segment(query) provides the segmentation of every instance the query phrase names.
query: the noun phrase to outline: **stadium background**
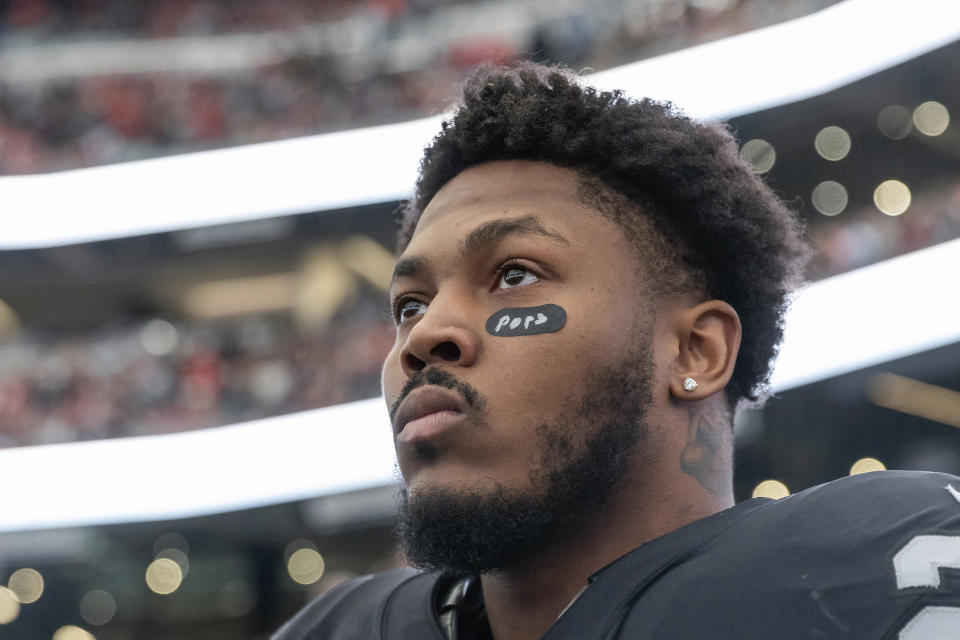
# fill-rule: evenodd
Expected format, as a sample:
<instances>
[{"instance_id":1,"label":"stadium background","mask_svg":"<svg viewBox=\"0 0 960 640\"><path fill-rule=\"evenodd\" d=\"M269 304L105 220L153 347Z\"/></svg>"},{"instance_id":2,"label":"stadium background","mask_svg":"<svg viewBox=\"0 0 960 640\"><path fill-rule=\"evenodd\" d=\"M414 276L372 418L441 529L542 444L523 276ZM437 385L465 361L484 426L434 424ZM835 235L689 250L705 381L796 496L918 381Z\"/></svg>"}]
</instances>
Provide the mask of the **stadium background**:
<instances>
[{"instance_id":1,"label":"stadium background","mask_svg":"<svg viewBox=\"0 0 960 640\"><path fill-rule=\"evenodd\" d=\"M463 1L175 0L154 3L113 0L11 0L0 3L0 212L6 231L0 245L0 638L72 640L264 638L309 599L347 577L397 564L390 523L395 477L379 392L379 365L393 338L383 293L392 266L393 212L412 182L417 157L467 69L478 62L533 58L599 72L595 79L636 96L651 88L698 116L728 118L746 158L801 215L816 251L808 294L794 308L770 404L737 415L736 498L795 491L847 474L879 467L960 472L960 324L955 282L960 258L960 12L949 0L905 2L806 0ZM713 63L723 70L711 83L702 74Z\"/></svg>"}]
</instances>

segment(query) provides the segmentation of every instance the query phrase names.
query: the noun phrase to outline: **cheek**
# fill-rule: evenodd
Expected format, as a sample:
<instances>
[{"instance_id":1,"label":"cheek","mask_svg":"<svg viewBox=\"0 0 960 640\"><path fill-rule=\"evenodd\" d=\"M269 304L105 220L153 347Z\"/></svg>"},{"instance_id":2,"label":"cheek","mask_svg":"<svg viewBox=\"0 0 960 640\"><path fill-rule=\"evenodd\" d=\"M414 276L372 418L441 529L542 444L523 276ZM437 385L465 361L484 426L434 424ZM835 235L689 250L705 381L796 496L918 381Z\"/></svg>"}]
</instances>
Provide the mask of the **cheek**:
<instances>
[{"instance_id":1,"label":"cheek","mask_svg":"<svg viewBox=\"0 0 960 640\"><path fill-rule=\"evenodd\" d=\"M514 363L514 367L508 367L501 375L508 388L515 388L515 394L525 405L553 412L563 403L576 398L588 387L597 384L590 377L598 370L619 362L630 349L634 340L632 323L613 321L609 318L591 318L589 313L576 318L571 313L567 325L556 334L502 340L518 342L517 354L503 358ZM518 344L526 341L526 345L522 350Z\"/></svg>"},{"instance_id":2,"label":"cheek","mask_svg":"<svg viewBox=\"0 0 960 640\"><path fill-rule=\"evenodd\" d=\"M406 377L400 365L400 348L399 344L395 344L385 359L381 374L381 386L384 397L390 402L398 394L404 383Z\"/></svg>"},{"instance_id":3,"label":"cheek","mask_svg":"<svg viewBox=\"0 0 960 640\"><path fill-rule=\"evenodd\" d=\"M494 338L488 341L487 356L490 367L483 374L486 388L492 396L505 398L504 409L518 418L522 416L541 421L556 412L572 396L576 396L583 383L582 373L596 356L596 345L586 337L578 334L574 327L569 325L562 330L550 335L508 338Z\"/></svg>"}]
</instances>

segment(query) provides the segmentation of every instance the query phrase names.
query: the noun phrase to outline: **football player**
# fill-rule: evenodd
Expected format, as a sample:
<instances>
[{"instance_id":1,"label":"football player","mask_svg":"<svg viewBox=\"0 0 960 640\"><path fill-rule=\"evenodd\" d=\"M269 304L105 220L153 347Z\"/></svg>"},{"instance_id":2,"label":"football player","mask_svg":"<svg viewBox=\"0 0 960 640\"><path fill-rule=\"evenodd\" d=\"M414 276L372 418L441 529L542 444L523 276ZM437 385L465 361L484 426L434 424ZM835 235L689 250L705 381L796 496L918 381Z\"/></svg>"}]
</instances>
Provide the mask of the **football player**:
<instances>
[{"instance_id":1,"label":"football player","mask_svg":"<svg viewBox=\"0 0 960 640\"><path fill-rule=\"evenodd\" d=\"M734 505L732 486L732 415L739 401L760 401L781 334L784 309L808 255L797 219L739 158L735 140L724 126L693 121L669 105L591 89L565 70L527 64L478 70L465 87L461 106L425 152L413 199L407 204L390 298L398 335L382 374L403 485L397 526L407 560L415 567L354 579L310 604L274 636L278 640L600 640L856 638L913 640L960 639L960 478L934 473L886 472L851 476L780 500L754 499Z\"/></svg>"}]
</instances>

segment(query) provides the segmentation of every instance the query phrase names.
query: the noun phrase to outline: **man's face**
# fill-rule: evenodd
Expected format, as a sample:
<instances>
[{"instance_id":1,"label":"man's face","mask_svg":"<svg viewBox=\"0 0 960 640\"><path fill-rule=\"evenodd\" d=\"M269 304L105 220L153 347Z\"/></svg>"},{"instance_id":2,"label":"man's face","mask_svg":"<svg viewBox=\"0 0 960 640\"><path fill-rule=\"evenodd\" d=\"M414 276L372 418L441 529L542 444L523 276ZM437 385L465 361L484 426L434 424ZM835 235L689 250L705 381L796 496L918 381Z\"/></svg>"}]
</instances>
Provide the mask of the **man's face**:
<instances>
[{"instance_id":1,"label":"man's face","mask_svg":"<svg viewBox=\"0 0 960 640\"><path fill-rule=\"evenodd\" d=\"M384 364L384 396L391 407L398 461L410 500L456 495L543 496L563 473L564 458L583 458L592 438L607 425L631 424L621 443L634 444L638 421L650 397L650 333L654 311L643 297L637 257L618 227L580 200L576 172L543 163L504 161L472 167L446 184L427 206L399 263L391 291L398 324L396 344ZM489 334L485 326L491 315L505 308L535 307L553 304L566 310L566 325L554 332L507 337Z\"/></svg>"},{"instance_id":2,"label":"man's face","mask_svg":"<svg viewBox=\"0 0 960 640\"><path fill-rule=\"evenodd\" d=\"M577 407L584 388L591 387L590 372L619 363L635 342L638 318L649 318L652 312L642 298L636 257L619 228L579 200L576 172L543 163L504 161L480 165L464 172L446 184L426 207L409 245L398 260L399 272L408 273L403 265L413 265L415 273L396 277L390 292L402 314L395 344L384 365L383 380L385 398L392 406L413 374L422 369L439 368L477 391L485 401L482 409L412 442L394 430L398 460L407 488L413 493L426 486L491 487L494 483L520 489L529 486L531 465L537 462L535 427ZM566 310L567 322L559 331L529 336L504 337L490 335L484 327L488 318L500 309L538 306L551 303ZM417 453L426 448L436 452L427 459Z\"/></svg>"}]
</instances>

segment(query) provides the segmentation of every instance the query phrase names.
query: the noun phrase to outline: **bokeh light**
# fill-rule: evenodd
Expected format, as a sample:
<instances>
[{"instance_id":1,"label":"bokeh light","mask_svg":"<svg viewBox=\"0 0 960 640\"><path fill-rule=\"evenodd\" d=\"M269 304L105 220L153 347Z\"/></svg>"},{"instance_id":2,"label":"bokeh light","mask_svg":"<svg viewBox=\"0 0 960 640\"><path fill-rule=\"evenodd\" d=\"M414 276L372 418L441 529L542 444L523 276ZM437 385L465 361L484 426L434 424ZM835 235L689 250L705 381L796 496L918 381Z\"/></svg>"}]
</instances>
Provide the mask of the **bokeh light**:
<instances>
[{"instance_id":1,"label":"bokeh light","mask_svg":"<svg viewBox=\"0 0 960 640\"><path fill-rule=\"evenodd\" d=\"M943 133L949 125L949 113L947 109L943 104L933 101L929 101L921 104L913 111L912 118L913 123L920 132L929 136L937 136Z\"/></svg>"},{"instance_id":2,"label":"bokeh light","mask_svg":"<svg viewBox=\"0 0 960 640\"><path fill-rule=\"evenodd\" d=\"M173 353L179 344L179 337L177 329L170 322L160 319L153 319L146 323L140 332L139 337L141 344L145 351L155 356L162 357Z\"/></svg>"},{"instance_id":3,"label":"bokeh light","mask_svg":"<svg viewBox=\"0 0 960 640\"><path fill-rule=\"evenodd\" d=\"M844 211L848 203L848 193L843 185L835 181L824 181L817 185L814 189L811 196L811 201L814 207L823 215L832 216L838 215Z\"/></svg>"},{"instance_id":4,"label":"bokeh light","mask_svg":"<svg viewBox=\"0 0 960 640\"><path fill-rule=\"evenodd\" d=\"M325 564L322 555L314 549L308 548L301 548L290 555L287 566L290 577L297 583L306 585L316 583L322 576L325 568Z\"/></svg>"},{"instance_id":5,"label":"bokeh light","mask_svg":"<svg viewBox=\"0 0 960 640\"><path fill-rule=\"evenodd\" d=\"M761 139L752 139L745 143L740 150L740 158L745 161L755 173L765 173L772 169L776 160L776 153L774 148L768 141Z\"/></svg>"},{"instance_id":6,"label":"bokeh light","mask_svg":"<svg viewBox=\"0 0 960 640\"><path fill-rule=\"evenodd\" d=\"M814 142L815 149L819 155L825 159L832 161L838 161L846 157L850 151L851 147L851 139L847 131L840 127L836 126L829 126L820 130L816 136Z\"/></svg>"},{"instance_id":7,"label":"bokeh light","mask_svg":"<svg viewBox=\"0 0 960 640\"><path fill-rule=\"evenodd\" d=\"M889 105L880 111L877 118L877 125L882 134L887 137L895 140L899 140L908 136L913 127L911 111L905 107L898 105Z\"/></svg>"},{"instance_id":8,"label":"bokeh light","mask_svg":"<svg viewBox=\"0 0 960 640\"><path fill-rule=\"evenodd\" d=\"M909 188L902 182L898 180L886 180L875 189L873 198L875 204L879 210L885 214L892 216L902 215L909 207L911 202L911 194Z\"/></svg>"},{"instance_id":9,"label":"bokeh light","mask_svg":"<svg viewBox=\"0 0 960 640\"><path fill-rule=\"evenodd\" d=\"M886 469L885 465L882 462L875 458L869 457L858 459L851 467L848 475L855 475L877 471L882 471Z\"/></svg>"},{"instance_id":10,"label":"bokeh light","mask_svg":"<svg viewBox=\"0 0 960 640\"><path fill-rule=\"evenodd\" d=\"M81 616L89 624L97 626L103 625L112 620L116 612L116 602L112 595L104 590L95 589L86 593L80 602L79 608Z\"/></svg>"},{"instance_id":11,"label":"bokeh light","mask_svg":"<svg viewBox=\"0 0 960 640\"><path fill-rule=\"evenodd\" d=\"M44 589L44 581L42 575L34 569L30 568L22 568L14 572L10 577L8 583L9 588L21 604L30 604L36 602L42 596Z\"/></svg>"},{"instance_id":12,"label":"bokeh light","mask_svg":"<svg viewBox=\"0 0 960 640\"><path fill-rule=\"evenodd\" d=\"M151 591L161 595L167 595L172 593L180 587L183 579L183 573L179 565L173 560L169 558L157 558L148 566L145 576L146 582Z\"/></svg>"},{"instance_id":13,"label":"bokeh light","mask_svg":"<svg viewBox=\"0 0 960 640\"><path fill-rule=\"evenodd\" d=\"M775 479L768 479L759 483L754 489L752 495L753 498L763 497L764 498L779 499L789 496L790 492L785 484Z\"/></svg>"},{"instance_id":14,"label":"bokeh light","mask_svg":"<svg viewBox=\"0 0 960 640\"><path fill-rule=\"evenodd\" d=\"M19 615L20 609L20 604L15 594L8 588L0 586L0 626L15 621Z\"/></svg>"},{"instance_id":15,"label":"bokeh light","mask_svg":"<svg viewBox=\"0 0 960 640\"><path fill-rule=\"evenodd\" d=\"M183 578L186 578L189 572L190 563L187 554L180 549L174 548L166 548L156 554L156 558L166 558L172 560L177 563L181 570Z\"/></svg>"},{"instance_id":16,"label":"bokeh light","mask_svg":"<svg viewBox=\"0 0 960 640\"><path fill-rule=\"evenodd\" d=\"M167 532L157 537L153 546L154 557L158 557L163 550L168 549L177 549L181 551L185 554L189 554L189 545L186 539L178 533L174 532Z\"/></svg>"},{"instance_id":17,"label":"bokeh light","mask_svg":"<svg viewBox=\"0 0 960 640\"><path fill-rule=\"evenodd\" d=\"M67 625L59 628L53 635L53 640L95 640L94 635L83 629L74 625Z\"/></svg>"}]
</instances>

